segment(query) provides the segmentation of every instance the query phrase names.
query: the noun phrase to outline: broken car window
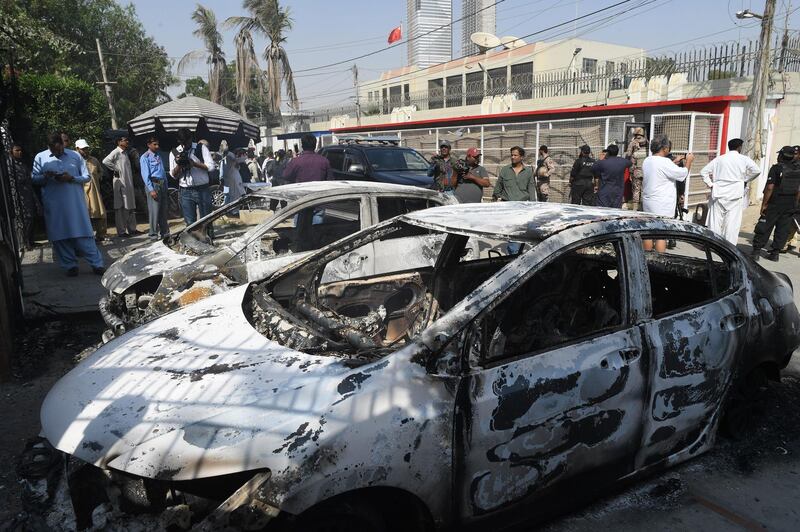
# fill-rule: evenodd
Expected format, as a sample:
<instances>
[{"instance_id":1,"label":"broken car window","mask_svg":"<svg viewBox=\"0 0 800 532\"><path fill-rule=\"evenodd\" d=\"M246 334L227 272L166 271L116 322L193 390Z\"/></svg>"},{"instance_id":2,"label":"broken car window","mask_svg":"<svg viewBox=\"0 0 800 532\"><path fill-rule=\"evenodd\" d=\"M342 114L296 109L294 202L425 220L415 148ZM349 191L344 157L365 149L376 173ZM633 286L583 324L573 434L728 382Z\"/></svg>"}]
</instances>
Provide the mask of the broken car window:
<instances>
[{"instance_id":1,"label":"broken car window","mask_svg":"<svg viewBox=\"0 0 800 532\"><path fill-rule=\"evenodd\" d=\"M709 248L704 244L678 238L669 240L669 245L665 252L644 252L650 281L653 315L655 319L678 310L694 306L714 298L714 290L710 268ZM653 238L665 240L665 236L642 236L643 239Z\"/></svg>"},{"instance_id":2,"label":"broken car window","mask_svg":"<svg viewBox=\"0 0 800 532\"><path fill-rule=\"evenodd\" d=\"M563 254L547 265L520 286L482 320L480 327L484 363L504 360L538 352L545 349L595 335L622 325L624 318L623 302L624 292L621 272L619 242L607 242L583 247Z\"/></svg>"},{"instance_id":3,"label":"broken car window","mask_svg":"<svg viewBox=\"0 0 800 532\"><path fill-rule=\"evenodd\" d=\"M361 201L357 199L344 200L317 204L307 207L292 215L288 216L261 236L261 245L262 251L268 254L296 253L318 249L355 232L361 230Z\"/></svg>"}]
</instances>

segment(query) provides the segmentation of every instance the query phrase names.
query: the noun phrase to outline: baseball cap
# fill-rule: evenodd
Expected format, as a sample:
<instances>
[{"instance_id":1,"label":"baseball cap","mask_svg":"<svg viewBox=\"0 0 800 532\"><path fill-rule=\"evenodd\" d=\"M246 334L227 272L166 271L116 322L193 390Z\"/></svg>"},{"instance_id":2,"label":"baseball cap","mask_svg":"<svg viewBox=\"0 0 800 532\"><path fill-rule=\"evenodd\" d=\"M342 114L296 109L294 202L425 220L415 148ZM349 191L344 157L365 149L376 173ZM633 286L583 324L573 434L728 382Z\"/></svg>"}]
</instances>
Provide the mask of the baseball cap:
<instances>
[{"instance_id":1,"label":"baseball cap","mask_svg":"<svg viewBox=\"0 0 800 532\"><path fill-rule=\"evenodd\" d=\"M442 140L439 144L439 147L446 147L451 148L451 146L450 142L446 140Z\"/></svg>"},{"instance_id":2,"label":"baseball cap","mask_svg":"<svg viewBox=\"0 0 800 532\"><path fill-rule=\"evenodd\" d=\"M784 156L788 157L792 157L795 155L796 151L794 147L792 146L787 145L782 147L780 151L778 153L783 155Z\"/></svg>"},{"instance_id":3,"label":"baseball cap","mask_svg":"<svg viewBox=\"0 0 800 532\"><path fill-rule=\"evenodd\" d=\"M473 157L477 157L482 154L481 153L479 149L475 147L472 147L467 150L466 155L469 156Z\"/></svg>"},{"instance_id":4,"label":"baseball cap","mask_svg":"<svg viewBox=\"0 0 800 532\"><path fill-rule=\"evenodd\" d=\"M75 147L80 149L84 149L89 147L89 146L88 142L84 139L80 138L82 139L78 139L75 143Z\"/></svg>"}]
</instances>

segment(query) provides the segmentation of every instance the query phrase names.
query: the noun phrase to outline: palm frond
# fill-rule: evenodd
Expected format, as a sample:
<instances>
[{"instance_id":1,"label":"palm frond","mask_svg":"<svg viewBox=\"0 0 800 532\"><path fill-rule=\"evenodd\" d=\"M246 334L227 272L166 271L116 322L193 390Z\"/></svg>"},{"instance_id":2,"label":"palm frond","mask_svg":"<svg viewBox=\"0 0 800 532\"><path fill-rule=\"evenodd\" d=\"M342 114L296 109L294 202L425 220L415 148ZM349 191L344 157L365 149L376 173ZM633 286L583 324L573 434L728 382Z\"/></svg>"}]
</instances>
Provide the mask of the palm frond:
<instances>
[{"instance_id":1,"label":"palm frond","mask_svg":"<svg viewBox=\"0 0 800 532\"><path fill-rule=\"evenodd\" d=\"M258 59L254 46L252 34L245 29L241 29L234 38L234 42L236 49L236 60L235 64L236 80L236 89L240 107L240 113L246 117L246 105L252 91L253 85L253 75L260 70Z\"/></svg>"},{"instance_id":2,"label":"palm frond","mask_svg":"<svg viewBox=\"0 0 800 532\"><path fill-rule=\"evenodd\" d=\"M282 47L278 47L278 50L281 63L282 73L282 78L286 88L286 93L293 108L297 109L299 105L297 93L293 77L292 69L290 65L288 55Z\"/></svg>"},{"instance_id":3,"label":"palm frond","mask_svg":"<svg viewBox=\"0 0 800 532\"><path fill-rule=\"evenodd\" d=\"M199 61L206 58L206 50L202 49L196 49L198 50L193 50L185 54L179 61L176 68L177 73L180 74L184 72L186 68Z\"/></svg>"}]
</instances>

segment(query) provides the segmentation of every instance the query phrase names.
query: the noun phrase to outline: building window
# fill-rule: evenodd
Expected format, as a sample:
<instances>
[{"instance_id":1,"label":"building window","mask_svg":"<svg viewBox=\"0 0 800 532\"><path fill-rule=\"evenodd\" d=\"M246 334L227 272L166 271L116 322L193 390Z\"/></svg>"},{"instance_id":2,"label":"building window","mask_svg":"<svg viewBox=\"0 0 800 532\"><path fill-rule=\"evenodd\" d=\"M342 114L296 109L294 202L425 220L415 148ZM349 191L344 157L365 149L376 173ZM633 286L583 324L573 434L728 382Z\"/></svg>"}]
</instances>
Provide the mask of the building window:
<instances>
[{"instance_id":1,"label":"building window","mask_svg":"<svg viewBox=\"0 0 800 532\"><path fill-rule=\"evenodd\" d=\"M400 107L402 103L402 87L399 85L390 87L389 92L389 107L391 108Z\"/></svg>"},{"instance_id":2,"label":"building window","mask_svg":"<svg viewBox=\"0 0 800 532\"><path fill-rule=\"evenodd\" d=\"M466 84L465 91L466 97L466 105L473 105L480 104L484 96L484 73L482 71L465 74Z\"/></svg>"},{"instance_id":3,"label":"building window","mask_svg":"<svg viewBox=\"0 0 800 532\"><path fill-rule=\"evenodd\" d=\"M529 62L527 63L511 65L511 77L509 85L509 93L516 93L518 99L532 99L533 63Z\"/></svg>"},{"instance_id":4,"label":"building window","mask_svg":"<svg viewBox=\"0 0 800 532\"><path fill-rule=\"evenodd\" d=\"M506 67L491 69L487 71L489 83L489 95L504 95L507 91L507 71Z\"/></svg>"},{"instance_id":5,"label":"building window","mask_svg":"<svg viewBox=\"0 0 800 532\"><path fill-rule=\"evenodd\" d=\"M404 105L406 106L411 106L410 85L408 84L404 84L403 87L404 101Z\"/></svg>"},{"instance_id":6,"label":"building window","mask_svg":"<svg viewBox=\"0 0 800 532\"><path fill-rule=\"evenodd\" d=\"M606 74L610 74L614 73L616 69L616 65L615 62L611 61L606 61L606 63L605 70Z\"/></svg>"},{"instance_id":7,"label":"building window","mask_svg":"<svg viewBox=\"0 0 800 532\"><path fill-rule=\"evenodd\" d=\"M443 78L438 78L438 79L428 80L428 104L429 109L438 109L444 106Z\"/></svg>"},{"instance_id":8,"label":"building window","mask_svg":"<svg viewBox=\"0 0 800 532\"><path fill-rule=\"evenodd\" d=\"M389 110L388 105L388 92L386 88L382 88L382 113L384 114L388 114Z\"/></svg>"},{"instance_id":9,"label":"building window","mask_svg":"<svg viewBox=\"0 0 800 532\"><path fill-rule=\"evenodd\" d=\"M589 58L582 58L582 72L589 74L596 74L597 64L597 60Z\"/></svg>"},{"instance_id":10,"label":"building window","mask_svg":"<svg viewBox=\"0 0 800 532\"><path fill-rule=\"evenodd\" d=\"M463 95L463 82L461 74L454 76L450 76L446 78L446 107L458 107L463 105L462 99Z\"/></svg>"}]
</instances>

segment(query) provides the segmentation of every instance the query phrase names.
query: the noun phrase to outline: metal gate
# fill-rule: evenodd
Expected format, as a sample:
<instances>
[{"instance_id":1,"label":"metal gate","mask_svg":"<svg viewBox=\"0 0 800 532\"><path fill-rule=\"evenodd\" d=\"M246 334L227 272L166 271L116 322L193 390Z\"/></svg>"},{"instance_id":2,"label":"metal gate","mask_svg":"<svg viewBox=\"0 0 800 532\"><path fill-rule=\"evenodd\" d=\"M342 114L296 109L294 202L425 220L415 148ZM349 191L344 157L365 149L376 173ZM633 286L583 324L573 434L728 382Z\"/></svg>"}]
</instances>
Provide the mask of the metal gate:
<instances>
[{"instance_id":1,"label":"metal gate","mask_svg":"<svg viewBox=\"0 0 800 532\"><path fill-rule=\"evenodd\" d=\"M678 154L694 153L695 157L692 169L686 183L686 193L684 197L684 208L707 203L708 189L700 176L700 170L713 159L720 154L723 139L721 134L723 121L723 115L697 112L679 112L673 113L652 115L651 119L650 138L664 133L672 142L672 152Z\"/></svg>"}]
</instances>

